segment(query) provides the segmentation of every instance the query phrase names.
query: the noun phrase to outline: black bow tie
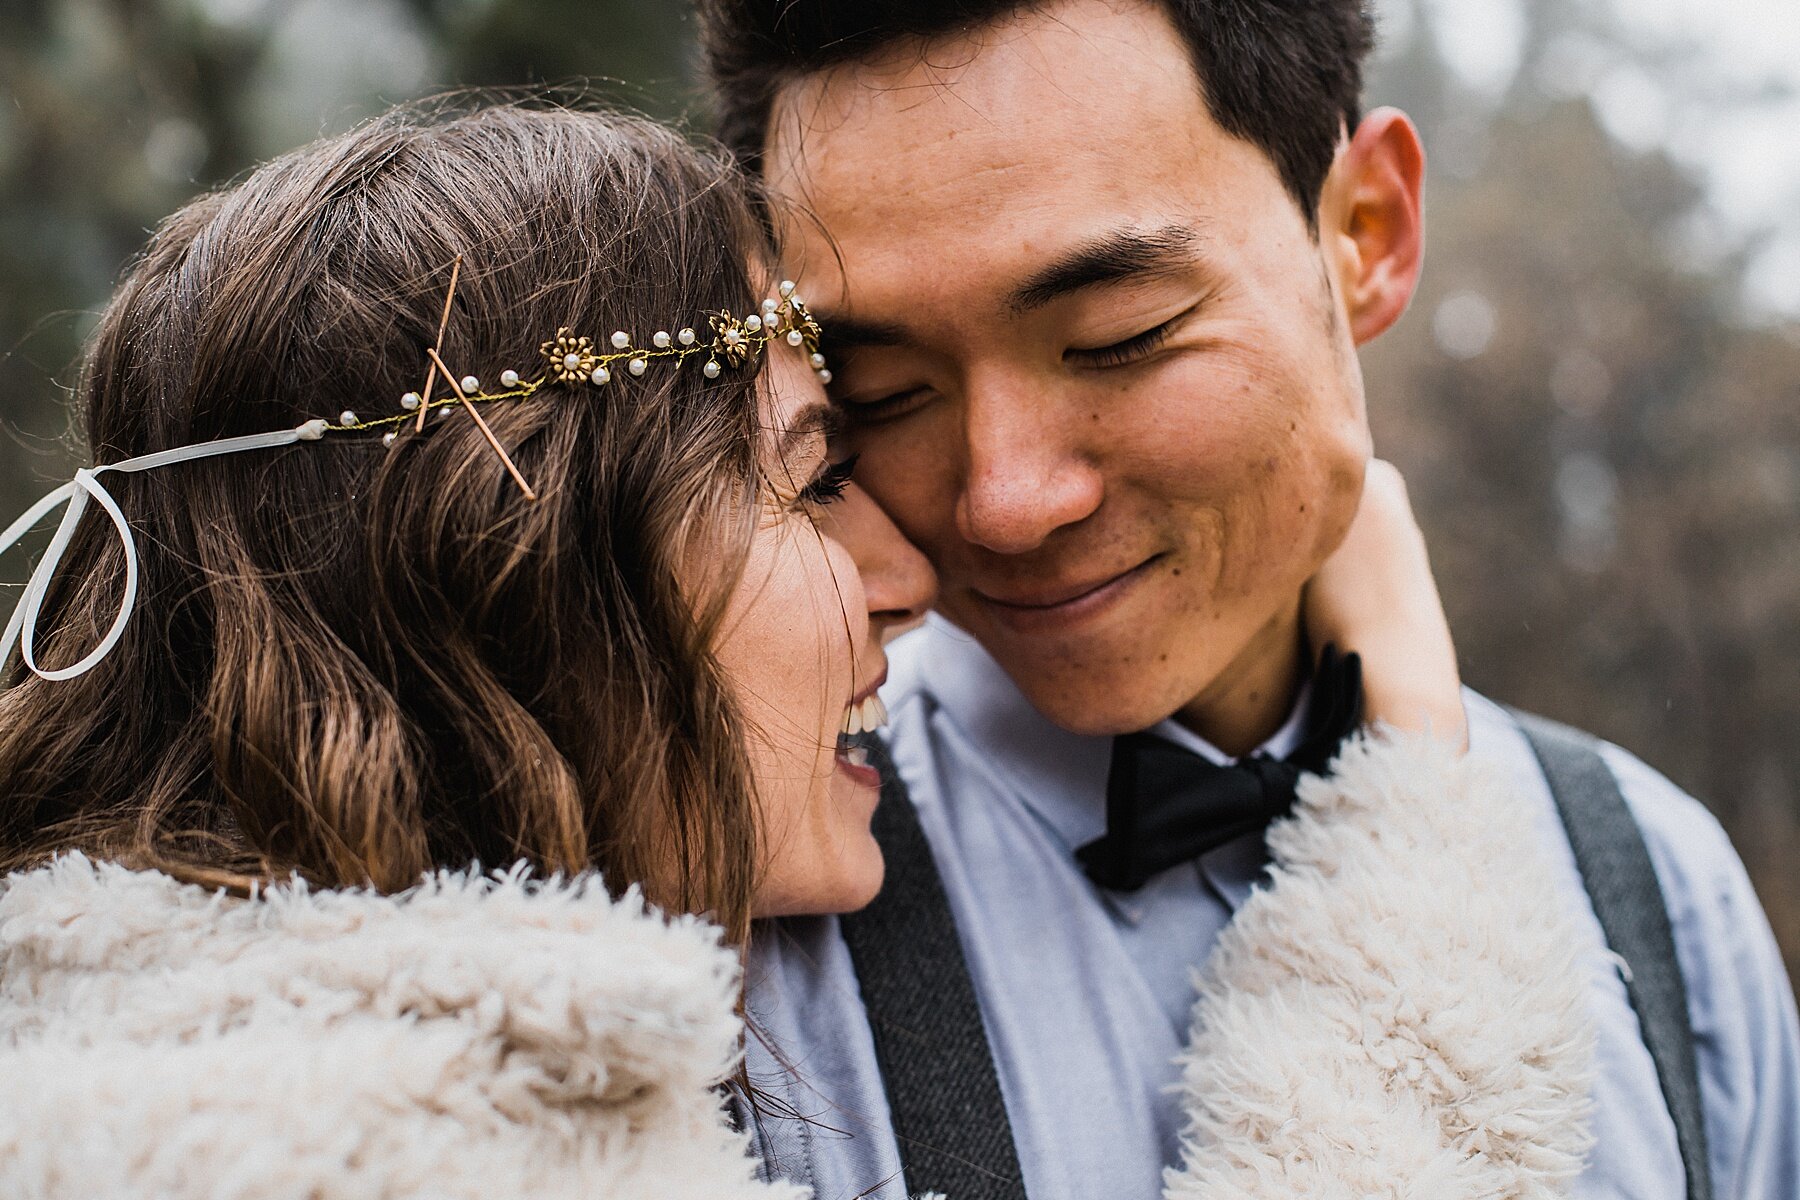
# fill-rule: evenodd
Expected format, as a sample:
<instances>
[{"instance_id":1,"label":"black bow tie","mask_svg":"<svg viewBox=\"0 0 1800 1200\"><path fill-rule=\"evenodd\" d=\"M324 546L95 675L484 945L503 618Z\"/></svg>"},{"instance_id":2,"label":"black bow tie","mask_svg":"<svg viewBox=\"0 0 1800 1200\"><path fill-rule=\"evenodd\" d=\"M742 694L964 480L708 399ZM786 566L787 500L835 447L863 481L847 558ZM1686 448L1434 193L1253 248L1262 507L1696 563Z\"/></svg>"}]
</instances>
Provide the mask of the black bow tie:
<instances>
[{"instance_id":1,"label":"black bow tie","mask_svg":"<svg viewBox=\"0 0 1800 1200\"><path fill-rule=\"evenodd\" d=\"M1107 788L1107 834L1076 849L1075 855L1093 882L1113 890L1134 891L1162 871L1270 823L1291 810L1298 781L1304 773L1324 773L1342 742L1359 727L1362 716L1361 662L1358 654L1339 655L1334 647L1326 647L1314 677L1302 743L1283 761L1259 753L1224 767L1155 735L1141 732L1115 738Z\"/></svg>"}]
</instances>

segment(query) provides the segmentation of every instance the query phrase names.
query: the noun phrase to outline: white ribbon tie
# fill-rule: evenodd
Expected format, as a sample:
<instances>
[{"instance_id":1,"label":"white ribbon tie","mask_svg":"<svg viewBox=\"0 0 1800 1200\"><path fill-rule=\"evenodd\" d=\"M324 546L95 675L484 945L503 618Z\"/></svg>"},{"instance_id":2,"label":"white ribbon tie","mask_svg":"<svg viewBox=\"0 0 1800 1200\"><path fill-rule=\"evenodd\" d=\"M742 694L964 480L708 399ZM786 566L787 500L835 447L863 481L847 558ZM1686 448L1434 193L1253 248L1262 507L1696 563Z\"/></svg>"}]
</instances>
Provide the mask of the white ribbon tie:
<instances>
[{"instance_id":1,"label":"white ribbon tie","mask_svg":"<svg viewBox=\"0 0 1800 1200\"><path fill-rule=\"evenodd\" d=\"M28 670L49 682L71 679L86 673L103 660L120 641L136 603L139 581L139 559L134 537L123 511L98 477L107 472L134 473L192 460L319 439L325 431L324 422L314 420L294 429L225 439L166 450L111 464L78 470L73 480L43 497L0 535L0 555L4 553L60 506L66 506L56 534L35 567L0 639L0 667L9 659L16 645ZM124 591L116 617L102 641L82 659L68 667L47 670L36 661L35 637L41 608L61 560L77 530L91 497L111 519L126 560Z\"/></svg>"}]
</instances>

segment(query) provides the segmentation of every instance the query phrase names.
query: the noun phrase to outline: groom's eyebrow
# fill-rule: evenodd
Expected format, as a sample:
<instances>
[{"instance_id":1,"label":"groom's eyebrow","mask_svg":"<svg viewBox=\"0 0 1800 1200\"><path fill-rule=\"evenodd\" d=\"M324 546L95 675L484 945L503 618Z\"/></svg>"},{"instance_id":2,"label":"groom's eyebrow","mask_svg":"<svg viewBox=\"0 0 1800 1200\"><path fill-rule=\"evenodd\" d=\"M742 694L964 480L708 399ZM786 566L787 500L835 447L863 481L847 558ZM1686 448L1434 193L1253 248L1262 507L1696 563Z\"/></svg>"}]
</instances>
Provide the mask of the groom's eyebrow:
<instances>
[{"instance_id":1,"label":"groom's eyebrow","mask_svg":"<svg viewBox=\"0 0 1800 1200\"><path fill-rule=\"evenodd\" d=\"M903 344L907 339L906 330L899 325L861 319L849 315L820 314L819 320L823 330L822 347L827 357L857 349L871 347L885 347Z\"/></svg>"},{"instance_id":2,"label":"groom's eyebrow","mask_svg":"<svg viewBox=\"0 0 1800 1200\"><path fill-rule=\"evenodd\" d=\"M1154 230L1120 229L1076 246L1029 277L1015 289L1007 302L1014 313L1022 314L1086 288L1173 273L1194 264L1199 234L1185 225L1173 224Z\"/></svg>"}]
</instances>

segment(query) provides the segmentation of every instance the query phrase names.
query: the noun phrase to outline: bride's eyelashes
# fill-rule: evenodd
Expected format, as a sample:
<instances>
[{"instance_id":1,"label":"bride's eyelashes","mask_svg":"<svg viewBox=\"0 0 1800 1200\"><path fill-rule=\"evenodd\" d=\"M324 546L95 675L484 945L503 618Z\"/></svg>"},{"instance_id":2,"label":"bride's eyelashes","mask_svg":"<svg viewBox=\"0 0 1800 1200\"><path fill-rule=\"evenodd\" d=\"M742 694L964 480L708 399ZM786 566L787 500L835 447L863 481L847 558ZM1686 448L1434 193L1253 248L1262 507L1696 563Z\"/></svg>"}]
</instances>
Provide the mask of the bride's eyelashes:
<instances>
[{"instance_id":1,"label":"bride's eyelashes","mask_svg":"<svg viewBox=\"0 0 1800 1200\"><path fill-rule=\"evenodd\" d=\"M842 498L852 479L858 456L853 455L839 462L823 464L819 472L800 494L801 503L822 507L826 506Z\"/></svg>"}]
</instances>

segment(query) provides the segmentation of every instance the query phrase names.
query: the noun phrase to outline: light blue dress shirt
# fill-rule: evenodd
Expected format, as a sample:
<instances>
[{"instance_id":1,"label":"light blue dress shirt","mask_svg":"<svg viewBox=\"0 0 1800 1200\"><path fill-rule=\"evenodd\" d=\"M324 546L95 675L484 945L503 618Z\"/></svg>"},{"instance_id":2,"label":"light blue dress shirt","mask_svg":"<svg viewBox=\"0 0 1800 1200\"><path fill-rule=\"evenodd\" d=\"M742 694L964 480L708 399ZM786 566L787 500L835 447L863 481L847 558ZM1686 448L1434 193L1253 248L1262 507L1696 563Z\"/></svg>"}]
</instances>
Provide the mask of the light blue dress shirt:
<instances>
[{"instance_id":1,"label":"light blue dress shirt","mask_svg":"<svg viewBox=\"0 0 1800 1200\"><path fill-rule=\"evenodd\" d=\"M1260 833L1227 844L1125 896L1094 887L1073 859L1073 848L1103 833L1110 739L1073 736L1048 724L968 635L937 618L890 647L890 738L958 924L1031 1200L1159 1200L1164 1167L1177 1164L1182 1116L1173 1090L1193 996L1190 975L1262 876L1265 858ZM1667 900L1690 1002L1716 1196L1723 1200L1800 1200L1800 1031L1793 994L1768 926L1738 858L1711 814L1632 756L1609 746L1606 756L1642 829ZM856 977L834 916L758 923L749 956L750 1077L766 1101L752 1124L766 1170L813 1185L818 1200L906 1200L905 1180ZM1597 1200L1681 1200L1685 1191L1674 1131L1622 981L1615 973L1597 982L1591 998L1599 1029L1594 1150L1575 1194ZM1523 736L1502 709L1470 693L1471 753L1497 762L1538 815L1545 852L1572 906L1594 921L1546 783ZM1167 722L1156 731L1217 759L1224 757L1185 729ZM1297 716L1265 749L1282 755L1298 736Z\"/></svg>"}]
</instances>

